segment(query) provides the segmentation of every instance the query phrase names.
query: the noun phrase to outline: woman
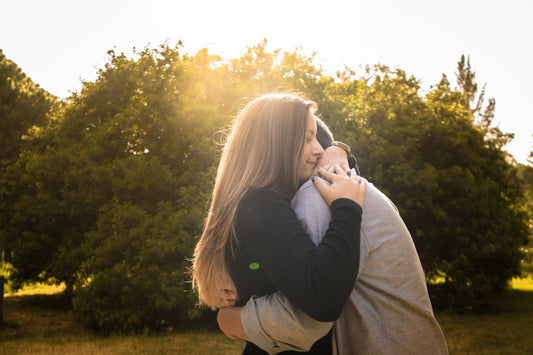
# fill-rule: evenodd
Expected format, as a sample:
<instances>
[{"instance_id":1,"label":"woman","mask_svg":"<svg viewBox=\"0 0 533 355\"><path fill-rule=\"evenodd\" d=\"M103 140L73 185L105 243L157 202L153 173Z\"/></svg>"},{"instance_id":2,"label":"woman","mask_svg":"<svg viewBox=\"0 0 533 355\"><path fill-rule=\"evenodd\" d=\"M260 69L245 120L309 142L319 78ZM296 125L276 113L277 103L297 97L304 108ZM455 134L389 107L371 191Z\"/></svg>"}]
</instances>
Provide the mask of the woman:
<instances>
[{"instance_id":1,"label":"woman","mask_svg":"<svg viewBox=\"0 0 533 355\"><path fill-rule=\"evenodd\" d=\"M321 179L315 179L315 184L331 209L332 218L330 226L321 243L315 246L303 229L290 205L290 201L301 184L313 176L323 151L316 138L315 103L295 94L271 94L260 97L248 104L236 118L221 157L209 212L204 230L195 250L193 266L193 283L199 294L200 301L212 308L220 307L219 290L231 285L236 286L240 305L244 304L252 295L263 296L279 290L308 315L320 321L333 321L338 317L354 284L357 273L359 253L359 233L363 201L367 183L353 172L349 175L337 166L335 174L320 170L320 176L331 181L330 186ZM331 353L331 334L315 342L309 353ZM265 352L248 342L243 353L248 354Z\"/></svg>"}]
</instances>

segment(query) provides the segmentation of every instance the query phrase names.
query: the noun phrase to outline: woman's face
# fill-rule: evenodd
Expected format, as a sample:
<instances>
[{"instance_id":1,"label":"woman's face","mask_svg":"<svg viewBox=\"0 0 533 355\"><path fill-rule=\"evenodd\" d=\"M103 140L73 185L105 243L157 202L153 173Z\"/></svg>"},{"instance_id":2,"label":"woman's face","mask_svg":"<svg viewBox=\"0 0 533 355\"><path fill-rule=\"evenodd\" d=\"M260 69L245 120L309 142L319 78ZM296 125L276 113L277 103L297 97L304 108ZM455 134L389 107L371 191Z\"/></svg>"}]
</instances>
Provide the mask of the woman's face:
<instances>
[{"instance_id":1,"label":"woman's face","mask_svg":"<svg viewBox=\"0 0 533 355\"><path fill-rule=\"evenodd\" d=\"M316 137L317 128L316 127L316 123L314 115L310 112L307 119L304 147L300 161L299 172L299 180L302 182L307 180L314 175L318 166L318 162L324 152Z\"/></svg>"}]
</instances>

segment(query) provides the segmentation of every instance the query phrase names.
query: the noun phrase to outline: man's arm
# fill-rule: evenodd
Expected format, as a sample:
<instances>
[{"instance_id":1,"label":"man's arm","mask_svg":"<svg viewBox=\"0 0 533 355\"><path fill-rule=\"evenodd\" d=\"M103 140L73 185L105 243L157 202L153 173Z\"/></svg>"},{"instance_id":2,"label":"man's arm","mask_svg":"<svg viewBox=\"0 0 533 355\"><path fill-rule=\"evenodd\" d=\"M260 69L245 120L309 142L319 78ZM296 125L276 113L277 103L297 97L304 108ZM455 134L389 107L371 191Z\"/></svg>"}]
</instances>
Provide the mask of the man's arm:
<instances>
[{"instance_id":1,"label":"man's arm","mask_svg":"<svg viewBox=\"0 0 533 355\"><path fill-rule=\"evenodd\" d=\"M244 307L231 307L219 309L217 320L220 328L230 339L240 339L252 342L270 354L276 354L280 352L290 350L303 352L309 350L316 341L326 335L331 329L333 322L322 322L314 320L296 307L281 293L277 292L271 295L251 298Z\"/></svg>"},{"instance_id":2,"label":"man's arm","mask_svg":"<svg viewBox=\"0 0 533 355\"><path fill-rule=\"evenodd\" d=\"M252 342L264 350L271 354L275 354L284 351L290 350L303 352L309 350L316 341L326 335L331 329L334 323L332 322L321 322L312 318L295 306L279 291L274 294L262 297L252 297L241 310L241 319L243 328Z\"/></svg>"},{"instance_id":3,"label":"man's arm","mask_svg":"<svg viewBox=\"0 0 533 355\"><path fill-rule=\"evenodd\" d=\"M228 307L219 309L217 316L217 320L219 327L224 333L227 336L231 339L241 339L246 341L250 341L246 333L241 320L241 309L244 307Z\"/></svg>"}]
</instances>

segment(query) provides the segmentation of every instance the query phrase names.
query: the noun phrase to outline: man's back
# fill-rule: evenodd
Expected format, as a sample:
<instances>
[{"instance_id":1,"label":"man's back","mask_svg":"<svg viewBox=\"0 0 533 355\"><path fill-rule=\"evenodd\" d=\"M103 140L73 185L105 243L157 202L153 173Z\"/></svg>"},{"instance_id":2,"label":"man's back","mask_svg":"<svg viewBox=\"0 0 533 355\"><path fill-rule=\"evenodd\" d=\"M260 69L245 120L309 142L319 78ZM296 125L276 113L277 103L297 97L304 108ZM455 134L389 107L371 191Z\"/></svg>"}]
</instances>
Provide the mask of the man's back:
<instances>
[{"instance_id":1,"label":"man's back","mask_svg":"<svg viewBox=\"0 0 533 355\"><path fill-rule=\"evenodd\" d=\"M364 200L361 230L361 253L358 277L354 288L340 318L334 325L334 342L344 354L447 354L447 349L444 336L433 314L422 267L412 239L396 208L389 199L370 183ZM292 205L314 242L318 243L327 228L330 219L329 208L312 184L305 184L298 192L293 201Z\"/></svg>"}]
</instances>

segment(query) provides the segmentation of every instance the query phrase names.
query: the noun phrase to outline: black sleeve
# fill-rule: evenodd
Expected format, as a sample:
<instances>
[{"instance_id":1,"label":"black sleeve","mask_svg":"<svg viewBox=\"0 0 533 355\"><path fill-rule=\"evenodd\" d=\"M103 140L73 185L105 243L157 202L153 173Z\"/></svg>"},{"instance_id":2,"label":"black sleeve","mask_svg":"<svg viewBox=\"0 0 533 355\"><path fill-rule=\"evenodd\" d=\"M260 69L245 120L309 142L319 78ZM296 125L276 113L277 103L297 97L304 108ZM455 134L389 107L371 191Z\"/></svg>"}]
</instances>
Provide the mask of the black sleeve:
<instances>
[{"instance_id":1,"label":"black sleeve","mask_svg":"<svg viewBox=\"0 0 533 355\"><path fill-rule=\"evenodd\" d=\"M331 206L332 218L328 231L319 245L315 246L303 229L289 203L273 192L265 189L253 189L248 192L241 202L236 222L236 232L246 250L260 266L261 270L275 287L282 292L303 311L313 318L320 321L334 321L339 317L343 307L354 285L359 267L361 207L350 199L336 199Z\"/></svg>"}]
</instances>

